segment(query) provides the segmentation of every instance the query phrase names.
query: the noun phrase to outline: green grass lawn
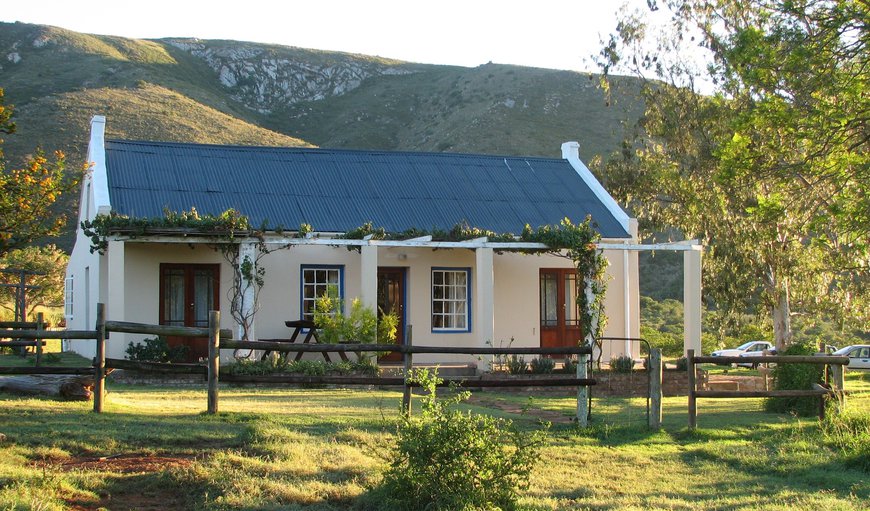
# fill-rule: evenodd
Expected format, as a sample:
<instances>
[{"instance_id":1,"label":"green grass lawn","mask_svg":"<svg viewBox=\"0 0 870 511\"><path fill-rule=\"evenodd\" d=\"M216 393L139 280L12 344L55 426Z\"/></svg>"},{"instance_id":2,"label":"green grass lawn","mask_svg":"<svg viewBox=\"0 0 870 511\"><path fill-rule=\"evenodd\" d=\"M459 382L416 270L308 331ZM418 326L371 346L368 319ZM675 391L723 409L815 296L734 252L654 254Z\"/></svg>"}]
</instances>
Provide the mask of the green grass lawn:
<instances>
[{"instance_id":1,"label":"green grass lawn","mask_svg":"<svg viewBox=\"0 0 870 511\"><path fill-rule=\"evenodd\" d=\"M378 509L370 494L386 466L401 399L400 392L376 390L294 389L251 387L221 387L219 415L205 416L206 396L204 387L179 388L111 385L104 415L92 414L90 403L19 397L0 393L0 430L7 438L0 445L0 509L300 509L319 510ZM568 397L478 392L470 409L514 419L523 428L539 428L537 417L556 418L520 506L527 510L595 509L866 509L870 498L869 474L845 466L815 420L765 413L759 400L699 400L699 430L690 433L686 428L686 397L664 399L665 429L656 433L643 426L645 399L595 399L592 426L580 431L569 421L577 402ZM852 396L849 408L870 411L870 395ZM850 374L848 384L870 386L867 376Z\"/></svg>"}]
</instances>

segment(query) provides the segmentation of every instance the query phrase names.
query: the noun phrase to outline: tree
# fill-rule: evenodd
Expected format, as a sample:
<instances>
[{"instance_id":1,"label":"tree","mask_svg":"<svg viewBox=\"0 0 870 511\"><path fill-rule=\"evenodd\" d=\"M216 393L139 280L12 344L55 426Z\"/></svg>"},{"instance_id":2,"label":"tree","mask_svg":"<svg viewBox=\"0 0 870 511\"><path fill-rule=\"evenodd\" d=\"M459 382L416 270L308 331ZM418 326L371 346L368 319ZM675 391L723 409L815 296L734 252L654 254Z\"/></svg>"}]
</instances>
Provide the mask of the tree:
<instances>
[{"instance_id":1,"label":"tree","mask_svg":"<svg viewBox=\"0 0 870 511\"><path fill-rule=\"evenodd\" d=\"M63 305L64 293L64 278L68 257L64 252L53 245L33 246L11 251L0 258L0 268L28 270L37 273L28 278L27 284L38 287L27 291L27 306L26 317L33 317L35 309L40 306L49 307L58 307ZM14 287L0 287L0 308L13 312L16 298ZM7 284L19 284L19 279L17 274L0 273L0 282Z\"/></svg>"},{"instance_id":2,"label":"tree","mask_svg":"<svg viewBox=\"0 0 870 511\"><path fill-rule=\"evenodd\" d=\"M36 240L60 234L66 223L66 215L57 211L53 207L62 195L77 188L82 172L65 172L65 156L58 150L51 161L38 149L34 156L28 158L22 167L9 170L0 146L0 257L12 250L25 247ZM11 119L13 112L12 108L5 105L3 90L0 88L0 133L11 134L15 132L15 125Z\"/></svg>"},{"instance_id":3,"label":"tree","mask_svg":"<svg viewBox=\"0 0 870 511\"><path fill-rule=\"evenodd\" d=\"M704 286L709 297L732 318L748 308L760 307L769 311L779 349L791 342L790 317L797 312L827 313L845 320L868 320L868 283L870 279L870 215L868 147L870 143L868 77L868 5L849 0L752 0L747 2L688 0L647 1L649 11L624 15L597 59L606 74L623 69L648 79L644 91L646 110L635 139L626 143L621 157L608 162L614 191L630 204L649 227L673 226L708 245Z\"/></svg>"}]
</instances>

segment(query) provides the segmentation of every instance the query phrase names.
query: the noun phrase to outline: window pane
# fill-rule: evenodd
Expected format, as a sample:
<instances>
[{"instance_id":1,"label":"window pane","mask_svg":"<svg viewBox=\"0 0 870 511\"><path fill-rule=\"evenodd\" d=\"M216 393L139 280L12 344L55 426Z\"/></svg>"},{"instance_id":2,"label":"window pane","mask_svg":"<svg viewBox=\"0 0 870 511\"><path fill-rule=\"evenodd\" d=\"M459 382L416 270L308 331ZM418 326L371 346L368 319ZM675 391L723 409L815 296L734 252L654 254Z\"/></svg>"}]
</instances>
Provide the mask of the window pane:
<instances>
[{"instance_id":1,"label":"window pane","mask_svg":"<svg viewBox=\"0 0 870 511\"><path fill-rule=\"evenodd\" d=\"M433 284L432 295L432 328L444 330L466 330L468 324L467 317L468 313L467 309L468 291L466 283L468 279L468 270L432 270L432 280Z\"/></svg>"},{"instance_id":2,"label":"window pane","mask_svg":"<svg viewBox=\"0 0 870 511\"><path fill-rule=\"evenodd\" d=\"M551 274L542 274L540 283L541 291L541 326L553 327L557 325L557 288L555 276Z\"/></svg>"}]
</instances>

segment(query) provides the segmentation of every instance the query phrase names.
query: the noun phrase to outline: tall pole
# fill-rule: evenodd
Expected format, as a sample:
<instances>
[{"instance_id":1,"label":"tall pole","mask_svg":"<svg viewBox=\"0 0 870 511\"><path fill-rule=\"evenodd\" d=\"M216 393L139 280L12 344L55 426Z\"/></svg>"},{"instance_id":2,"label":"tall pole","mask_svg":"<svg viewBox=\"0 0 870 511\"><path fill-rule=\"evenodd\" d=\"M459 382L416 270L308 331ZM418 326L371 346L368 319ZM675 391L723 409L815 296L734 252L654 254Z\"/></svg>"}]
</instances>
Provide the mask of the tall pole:
<instances>
[{"instance_id":1,"label":"tall pole","mask_svg":"<svg viewBox=\"0 0 870 511\"><path fill-rule=\"evenodd\" d=\"M106 336L105 305L102 303L97 303L97 318L96 327L97 337L96 356L94 362L95 381L94 394L94 413L102 413L105 390L105 346Z\"/></svg>"}]
</instances>

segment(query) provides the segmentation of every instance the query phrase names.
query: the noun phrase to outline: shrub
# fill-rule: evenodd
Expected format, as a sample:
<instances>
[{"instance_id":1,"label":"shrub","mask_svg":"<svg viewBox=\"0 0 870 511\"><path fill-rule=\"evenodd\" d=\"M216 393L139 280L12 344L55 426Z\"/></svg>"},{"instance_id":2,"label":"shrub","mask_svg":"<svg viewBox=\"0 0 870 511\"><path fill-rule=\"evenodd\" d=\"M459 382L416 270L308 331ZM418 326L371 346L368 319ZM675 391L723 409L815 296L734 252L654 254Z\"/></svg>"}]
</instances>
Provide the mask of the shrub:
<instances>
[{"instance_id":1,"label":"shrub","mask_svg":"<svg viewBox=\"0 0 870 511\"><path fill-rule=\"evenodd\" d=\"M455 410L450 407L470 397L468 392L458 393L447 399L437 399L436 386L441 380L425 371L415 371L411 379L423 387L422 410L418 419L404 413L398 426L396 446L382 484L375 492L385 509L406 510L453 510L514 509L520 492L527 488L530 472L538 458L544 435L544 431L522 432L515 428L511 421Z\"/></svg>"},{"instance_id":2,"label":"shrub","mask_svg":"<svg viewBox=\"0 0 870 511\"><path fill-rule=\"evenodd\" d=\"M525 374L527 371L527 364L525 361L523 356L515 355L511 355L507 360L506 365L507 363L508 372L513 375L521 374Z\"/></svg>"},{"instance_id":3,"label":"shrub","mask_svg":"<svg viewBox=\"0 0 870 511\"><path fill-rule=\"evenodd\" d=\"M774 383L774 388L778 390L811 390L813 383L822 383L823 366L816 364L790 364L778 364L774 369L772 374ZM804 397L780 397L770 398L766 400L765 406L768 411L793 413L803 416L811 416L818 413L818 398L813 396ZM782 355L812 355L815 351L815 347L810 343L799 343L791 346L784 351Z\"/></svg>"},{"instance_id":4,"label":"shrub","mask_svg":"<svg viewBox=\"0 0 870 511\"><path fill-rule=\"evenodd\" d=\"M229 366L229 373L235 375L263 375L283 373L300 374L307 376L320 376L330 374L346 375L351 374L363 374L369 376L378 376L378 367L367 361L356 362L352 361L344 361L333 363L317 360L311 360L287 361L281 358L268 359L256 361L240 360Z\"/></svg>"},{"instance_id":5,"label":"shrub","mask_svg":"<svg viewBox=\"0 0 870 511\"><path fill-rule=\"evenodd\" d=\"M624 356L620 356L610 359L610 365L611 369L615 372L622 373L630 373L634 366L634 361L632 357L626 355Z\"/></svg>"},{"instance_id":6,"label":"shrub","mask_svg":"<svg viewBox=\"0 0 870 511\"><path fill-rule=\"evenodd\" d=\"M184 361L189 350L189 346L181 345L170 348L167 341L164 337L160 336L155 338L147 338L139 343L130 342L125 351L126 355L129 360L149 362L158 362L162 363L177 362Z\"/></svg>"},{"instance_id":7,"label":"shrub","mask_svg":"<svg viewBox=\"0 0 870 511\"><path fill-rule=\"evenodd\" d=\"M566 357L563 363L563 372L569 374L576 374L577 368L577 362L574 358Z\"/></svg>"},{"instance_id":8,"label":"shrub","mask_svg":"<svg viewBox=\"0 0 870 511\"><path fill-rule=\"evenodd\" d=\"M688 371L688 361L687 357L684 356L676 360L676 370L679 371Z\"/></svg>"},{"instance_id":9,"label":"shrub","mask_svg":"<svg viewBox=\"0 0 870 511\"><path fill-rule=\"evenodd\" d=\"M555 367L555 360L550 358L545 357L541 357L532 360L530 364L530 368L532 373L537 374L548 374L552 373Z\"/></svg>"}]
</instances>

